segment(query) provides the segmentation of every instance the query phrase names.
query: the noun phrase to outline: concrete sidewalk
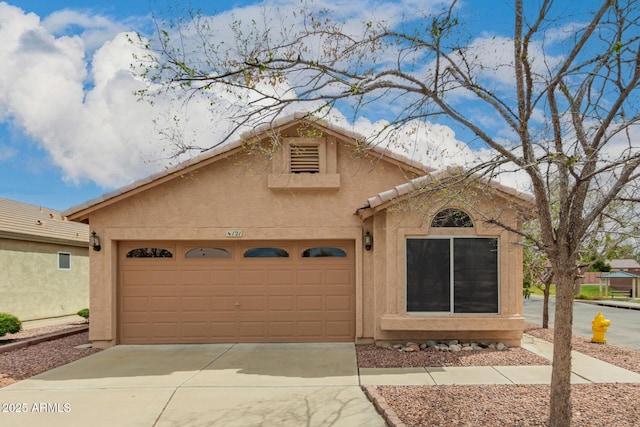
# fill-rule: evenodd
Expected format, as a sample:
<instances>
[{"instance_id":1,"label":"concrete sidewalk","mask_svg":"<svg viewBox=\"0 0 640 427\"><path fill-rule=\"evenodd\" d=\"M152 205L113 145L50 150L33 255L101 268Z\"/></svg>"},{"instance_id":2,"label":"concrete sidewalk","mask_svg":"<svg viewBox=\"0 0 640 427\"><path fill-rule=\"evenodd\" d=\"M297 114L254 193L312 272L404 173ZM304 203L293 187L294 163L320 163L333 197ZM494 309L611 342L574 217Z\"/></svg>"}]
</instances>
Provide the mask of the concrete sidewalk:
<instances>
[{"instance_id":1,"label":"concrete sidewalk","mask_svg":"<svg viewBox=\"0 0 640 427\"><path fill-rule=\"evenodd\" d=\"M552 365L541 365L539 366L499 366L477 367L435 367L413 368L359 368L361 385L460 385L503 384L550 384ZM640 383L640 374L635 373L577 352L572 351L572 373L571 380L572 384L591 383ZM551 361L553 357L553 345L546 341L525 334L522 343L523 348Z\"/></svg>"}]
</instances>

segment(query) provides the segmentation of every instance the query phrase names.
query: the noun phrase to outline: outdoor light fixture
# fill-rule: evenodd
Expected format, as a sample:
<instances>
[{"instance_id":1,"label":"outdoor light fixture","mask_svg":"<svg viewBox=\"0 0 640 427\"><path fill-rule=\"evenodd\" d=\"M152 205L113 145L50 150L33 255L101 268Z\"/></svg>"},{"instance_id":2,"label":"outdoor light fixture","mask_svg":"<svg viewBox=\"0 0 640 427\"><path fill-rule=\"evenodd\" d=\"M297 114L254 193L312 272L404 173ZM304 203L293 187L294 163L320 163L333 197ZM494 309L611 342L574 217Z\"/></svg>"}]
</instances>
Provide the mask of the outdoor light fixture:
<instances>
[{"instance_id":1,"label":"outdoor light fixture","mask_svg":"<svg viewBox=\"0 0 640 427\"><path fill-rule=\"evenodd\" d=\"M372 249L373 243L373 236L371 235L369 231L367 231L364 237L364 245L366 250L368 251Z\"/></svg>"},{"instance_id":2,"label":"outdoor light fixture","mask_svg":"<svg viewBox=\"0 0 640 427\"><path fill-rule=\"evenodd\" d=\"M90 246L96 251L100 251L101 249L100 239L97 235L95 231L93 231L90 236Z\"/></svg>"}]
</instances>

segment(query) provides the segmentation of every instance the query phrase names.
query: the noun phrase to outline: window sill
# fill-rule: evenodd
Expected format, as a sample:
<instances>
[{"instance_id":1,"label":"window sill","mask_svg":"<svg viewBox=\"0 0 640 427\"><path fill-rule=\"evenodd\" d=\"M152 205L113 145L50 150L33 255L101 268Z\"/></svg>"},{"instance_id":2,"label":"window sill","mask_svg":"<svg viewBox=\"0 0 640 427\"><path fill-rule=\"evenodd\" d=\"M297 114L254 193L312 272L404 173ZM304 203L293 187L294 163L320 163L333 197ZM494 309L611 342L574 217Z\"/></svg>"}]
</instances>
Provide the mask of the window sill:
<instances>
[{"instance_id":1,"label":"window sill","mask_svg":"<svg viewBox=\"0 0 640 427\"><path fill-rule=\"evenodd\" d=\"M522 329L524 326L524 317L520 315L474 314L454 314L449 315L427 315L423 316L409 315L404 316L400 315L385 315L380 318L380 326L381 330L396 331L467 331L471 330L476 331L492 331Z\"/></svg>"},{"instance_id":2,"label":"window sill","mask_svg":"<svg viewBox=\"0 0 640 427\"><path fill-rule=\"evenodd\" d=\"M340 189L340 174L313 174L301 173L299 174L269 174L268 179L268 189L290 189L313 190L321 190L325 189L330 190Z\"/></svg>"}]
</instances>

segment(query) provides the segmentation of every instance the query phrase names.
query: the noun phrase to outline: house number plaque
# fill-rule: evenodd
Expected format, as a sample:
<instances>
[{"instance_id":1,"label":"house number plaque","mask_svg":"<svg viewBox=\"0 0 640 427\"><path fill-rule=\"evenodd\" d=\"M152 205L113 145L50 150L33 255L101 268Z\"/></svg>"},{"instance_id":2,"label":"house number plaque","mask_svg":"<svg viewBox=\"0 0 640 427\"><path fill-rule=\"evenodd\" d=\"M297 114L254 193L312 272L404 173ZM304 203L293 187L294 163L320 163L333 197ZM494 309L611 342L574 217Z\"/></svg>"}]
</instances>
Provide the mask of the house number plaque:
<instances>
[{"instance_id":1,"label":"house number plaque","mask_svg":"<svg viewBox=\"0 0 640 427\"><path fill-rule=\"evenodd\" d=\"M239 238L243 237L243 230L227 230L226 233L226 237L229 238Z\"/></svg>"}]
</instances>

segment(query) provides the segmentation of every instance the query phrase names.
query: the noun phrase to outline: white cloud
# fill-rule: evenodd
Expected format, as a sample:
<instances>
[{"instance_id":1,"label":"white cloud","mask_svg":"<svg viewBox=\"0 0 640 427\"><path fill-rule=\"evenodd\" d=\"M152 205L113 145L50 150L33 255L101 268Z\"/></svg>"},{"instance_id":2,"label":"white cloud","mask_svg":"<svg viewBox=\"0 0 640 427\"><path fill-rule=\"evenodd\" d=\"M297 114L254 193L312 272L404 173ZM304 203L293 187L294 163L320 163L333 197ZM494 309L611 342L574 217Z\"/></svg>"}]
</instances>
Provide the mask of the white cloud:
<instances>
[{"instance_id":1,"label":"white cloud","mask_svg":"<svg viewBox=\"0 0 640 427\"><path fill-rule=\"evenodd\" d=\"M232 114L230 94L212 92L206 97L196 96L187 104L176 103L168 94L158 96L153 104L138 101L133 92L143 87L143 83L131 73L130 66L135 49L121 30L123 25L102 17L83 12L66 11L55 13L43 20L33 14L27 14L15 7L0 2L0 90L0 121L9 117L48 152L53 163L61 168L66 179L76 182L90 180L104 187L113 188L155 172L168 164L167 158L175 151L174 143L159 133L152 120L157 119L173 125L174 114L180 118L179 127L167 126L166 131L176 133L184 144L205 147L216 144L229 128L229 123L220 119ZM397 142L389 148L434 167L472 162L479 154L457 139L453 131L445 126L422 122L405 125L397 134ZM372 19L387 12L388 19L399 19L410 10L411 3L380 2L375 8L362 7L363 1L344 2L349 8L349 25L355 27L368 16ZM353 125L353 130L367 136L379 130L386 124L362 119ZM211 23L218 26L222 38L229 38L229 13L212 18ZM243 19L262 16L262 9L257 5L234 12ZM340 112L335 112L332 119L346 127L350 126ZM72 25L84 28L76 35L66 35ZM289 1L280 3L283 7L293 4ZM284 90L288 87L277 87L272 90ZM435 0L431 5L442 4Z\"/></svg>"}]
</instances>

